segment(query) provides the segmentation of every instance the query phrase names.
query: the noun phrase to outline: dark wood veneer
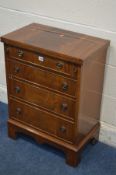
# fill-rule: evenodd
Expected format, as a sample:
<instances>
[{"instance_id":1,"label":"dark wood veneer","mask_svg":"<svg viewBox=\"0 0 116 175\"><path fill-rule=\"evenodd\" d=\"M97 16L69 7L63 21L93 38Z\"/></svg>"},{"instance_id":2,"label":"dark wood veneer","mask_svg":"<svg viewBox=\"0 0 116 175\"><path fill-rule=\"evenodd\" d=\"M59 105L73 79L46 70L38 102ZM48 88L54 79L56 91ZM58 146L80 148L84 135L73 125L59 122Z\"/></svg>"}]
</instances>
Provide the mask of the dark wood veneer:
<instances>
[{"instance_id":1,"label":"dark wood veneer","mask_svg":"<svg viewBox=\"0 0 116 175\"><path fill-rule=\"evenodd\" d=\"M8 73L12 75L12 76L16 78L20 78L34 83L38 85L50 88L54 90L59 91L68 95L70 95L74 97L76 96L77 81L72 79L67 78L59 75L55 73L49 72L51 71L41 69L37 67L32 66L22 63L18 62L20 61L8 60L7 63L9 68L8 71L9 71ZM30 73L31 71L31 75ZM47 78L47 82L46 80Z\"/></svg>"},{"instance_id":2,"label":"dark wood veneer","mask_svg":"<svg viewBox=\"0 0 116 175\"><path fill-rule=\"evenodd\" d=\"M28 84L18 80L12 79L7 80L9 81L10 87L9 91L9 95L15 96L25 100L29 102L37 105L41 107L46 108L51 111L53 112L60 113L60 114L69 116L74 118L74 116L73 112L75 109L75 102L74 100L67 97L62 96L58 94L52 92L39 87L37 87L33 85ZM66 107L63 108L63 105L64 103Z\"/></svg>"},{"instance_id":3,"label":"dark wood veneer","mask_svg":"<svg viewBox=\"0 0 116 175\"><path fill-rule=\"evenodd\" d=\"M103 85L104 71L107 49L110 41L86 35L64 30L34 23L29 25L4 36L0 39L4 42L5 50L5 54L6 72L8 95L9 108L8 131L8 136L16 140L17 133L21 132L31 136L39 143L48 143L63 150L66 155L66 161L70 166L75 166L80 162L81 152L86 143L87 143L93 138L98 139L100 126L99 122L101 101Z\"/></svg>"},{"instance_id":4,"label":"dark wood veneer","mask_svg":"<svg viewBox=\"0 0 116 175\"><path fill-rule=\"evenodd\" d=\"M64 138L65 139L66 137L66 141L74 142L75 140L73 132L74 132L74 127L72 122L69 122L65 120L57 118L57 117L52 114L39 109L26 104L21 102L22 101L15 100L11 98L10 97L9 103L10 101L10 118L12 118L18 120L20 121L18 122L24 122L24 123L29 125L32 127L38 128L44 132L48 132L46 133L51 134L54 136L56 136L60 138L60 139ZM64 128L64 131L61 129Z\"/></svg>"},{"instance_id":5,"label":"dark wood veneer","mask_svg":"<svg viewBox=\"0 0 116 175\"><path fill-rule=\"evenodd\" d=\"M53 58L45 55L38 52L31 52L27 50L19 48L13 47L9 47L7 48L7 52L8 54L10 59L14 58L15 59L22 61L24 61L28 63L31 63L40 67L49 69L57 72L66 74L67 76L76 77L77 73L77 70L75 66L73 65L75 64L69 64L69 63L65 61L64 63L64 61L57 58ZM43 57L44 61L40 61L39 58L39 57ZM62 66L57 66L60 65ZM21 53L23 54L20 54Z\"/></svg>"}]
</instances>

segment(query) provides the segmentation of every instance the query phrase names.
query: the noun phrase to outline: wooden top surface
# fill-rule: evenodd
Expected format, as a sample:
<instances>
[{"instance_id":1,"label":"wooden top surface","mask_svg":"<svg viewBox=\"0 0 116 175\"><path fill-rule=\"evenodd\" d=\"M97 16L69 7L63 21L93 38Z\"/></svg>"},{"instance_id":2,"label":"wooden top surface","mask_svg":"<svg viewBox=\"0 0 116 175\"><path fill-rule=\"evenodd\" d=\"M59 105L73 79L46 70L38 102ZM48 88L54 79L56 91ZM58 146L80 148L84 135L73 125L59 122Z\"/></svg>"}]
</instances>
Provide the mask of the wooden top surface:
<instances>
[{"instance_id":1,"label":"wooden top surface","mask_svg":"<svg viewBox=\"0 0 116 175\"><path fill-rule=\"evenodd\" d=\"M1 41L14 46L18 46L27 49L38 52L59 58L75 63L81 63L100 48L106 46L106 48L109 44L109 41L107 40L102 39L82 34L64 30L52 27L34 23L31 24L20 29L10 33L1 37Z\"/></svg>"}]
</instances>

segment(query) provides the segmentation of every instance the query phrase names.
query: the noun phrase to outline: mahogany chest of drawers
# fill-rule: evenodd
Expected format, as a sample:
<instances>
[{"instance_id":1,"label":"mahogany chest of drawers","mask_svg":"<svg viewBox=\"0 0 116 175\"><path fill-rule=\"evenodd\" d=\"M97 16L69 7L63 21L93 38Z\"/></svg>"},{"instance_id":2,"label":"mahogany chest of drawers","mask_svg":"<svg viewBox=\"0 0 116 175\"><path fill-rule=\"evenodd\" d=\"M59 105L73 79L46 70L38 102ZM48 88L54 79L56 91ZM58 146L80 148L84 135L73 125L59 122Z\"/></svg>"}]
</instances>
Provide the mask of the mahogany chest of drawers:
<instances>
[{"instance_id":1,"label":"mahogany chest of drawers","mask_svg":"<svg viewBox=\"0 0 116 175\"><path fill-rule=\"evenodd\" d=\"M9 137L15 139L18 133L22 132L23 133L31 136L40 143L48 143L63 150L66 155L66 161L69 165L76 166L79 162L82 149L91 139L95 142L98 138L99 134L99 126L100 108L103 84L104 71L107 49L110 41L86 35L63 30L34 23L29 25L4 36L0 40L4 42L5 52L6 74L7 81L8 99L9 108L8 131Z\"/></svg>"}]
</instances>

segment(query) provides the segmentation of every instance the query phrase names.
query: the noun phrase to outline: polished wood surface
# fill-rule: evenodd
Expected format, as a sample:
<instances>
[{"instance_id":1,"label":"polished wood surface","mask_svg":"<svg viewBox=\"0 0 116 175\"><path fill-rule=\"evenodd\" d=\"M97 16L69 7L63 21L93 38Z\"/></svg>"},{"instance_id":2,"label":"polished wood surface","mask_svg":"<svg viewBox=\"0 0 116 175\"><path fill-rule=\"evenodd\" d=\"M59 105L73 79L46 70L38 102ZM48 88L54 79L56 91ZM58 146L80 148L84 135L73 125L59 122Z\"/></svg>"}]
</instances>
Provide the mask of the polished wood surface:
<instances>
[{"instance_id":1,"label":"polished wood surface","mask_svg":"<svg viewBox=\"0 0 116 175\"><path fill-rule=\"evenodd\" d=\"M50 88L52 90L58 91L62 93L65 93L66 95L70 95L75 97L77 92L76 90L77 84L78 82L74 80L58 75L47 70L39 69L41 68L36 67L21 63L19 61L9 60L7 62L9 68L8 70L10 75L11 73L13 77L16 78L22 79L26 81L26 80L30 82L34 83L39 86L43 86L45 88ZM30 73L31 71L31 75ZM47 82L46 80L47 78Z\"/></svg>"},{"instance_id":2,"label":"polished wood surface","mask_svg":"<svg viewBox=\"0 0 116 175\"><path fill-rule=\"evenodd\" d=\"M56 137L56 136L60 138L61 139L66 139L66 141L74 142L74 136L73 131L74 133L74 128L73 123L62 119L57 117L54 115L50 113L48 113L35 107L32 107L32 105L28 105L20 101L12 99L10 99L10 117L15 119L18 120L20 121L18 122L24 122L24 123L34 127L35 128L36 128L43 131L43 132L47 132L47 133L52 135Z\"/></svg>"},{"instance_id":3,"label":"polished wood surface","mask_svg":"<svg viewBox=\"0 0 116 175\"><path fill-rule=\"evenodd\" d=\"M42 54L38 52L32 52L25 50L21 48L11 47L7 47L6 50L9 56L9 58L14 59L21 60L19 61L24 61L28 63L30 63L34 65L39 66L45 69L46 68L53 71L58 72L62 74L63 73L68 76L74 77L76 78L77 73L78 69L77 69L78 67L73 64L69 64L69 63L62 60L62 61L57 58L50 57Z\"/></svg>"},{"instance_id":4,"label":"polished wood surface","mask_svg":"<svg viewBox=\"0 0 116 175\"><path fill-rule=\"evenodd\" d=\"M18 30L6 35L1 38L1 40L7 44L23 48L34 51L38 51L41 53L50 55L56 57L58 57L63 60L67 60L72 63L72 62L80 64L90 56L97 51L102 47L106 47L109 45L109 41L98 38L85 35L67 31L47 26L34 23L33 23Z\"/></svg>"},{"instance_id":5,"label":"polished wood surface","mask_svg":"<svg viewBox=\"0 0 116 175\"><path fill-rule=\"evenodd\" d=\"M51 112L57 113L61 115L72 117L74 117L73 111L75 110L75 101L71 99L57 94L39 87L34 86L18 80L10 79L8 80L10 85L9 94L13 96L24 100L36 105L40 106L42 108L46 108L46 110L53 111Z\"/></svg>"},{"instance_id":6,"label":"polished wood surface","mask_svg":"<svg viewBox=\"0 0 116 175\"><path fill-rule=\"evenodd\" d=\"M66 155L66 161L70 166L75 166L80 162L81 154L84 146L93 138L98 139L99 135L99 130L100 124L99 124L101 100L102 95L104 72L107 49L110 41L86 35L63 30L33 23L16 31L1 37L1 39L4 43L5 53L6 73L8 96L9 108L8 131L8 136L16 140L17 133L21 132L31 136L39 143L48 143L63 150Z\"/></svg>"},{"instance_id":7,"label":"polished wood surface","mask_svg":"<svg viewBox=\"0 0 116 175\"><path fill-rule=\"evenodd\" d=\"M78 117L78 122L79 126L78 130L82 135L82 133L84 134L88 132L95 124L97 124L100 118L100 110L101 102L103 87L104 73L106 57L107 49L106 47L102 47L99 52L95 52L91 57L90 59L86 60L81 68L80 73L81 73L80 86L81 87L80 92L79 110ZM89 104L88 102L89 100Z\"/></svg>"}]
</instances>

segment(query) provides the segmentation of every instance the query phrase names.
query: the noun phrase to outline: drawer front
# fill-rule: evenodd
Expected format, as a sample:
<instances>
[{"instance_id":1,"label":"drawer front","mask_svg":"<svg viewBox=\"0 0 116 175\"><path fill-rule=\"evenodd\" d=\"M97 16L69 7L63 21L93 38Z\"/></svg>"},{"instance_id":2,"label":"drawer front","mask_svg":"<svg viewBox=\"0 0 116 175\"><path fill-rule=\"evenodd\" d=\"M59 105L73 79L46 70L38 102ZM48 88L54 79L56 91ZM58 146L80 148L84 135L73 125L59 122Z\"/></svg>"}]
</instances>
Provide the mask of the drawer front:
<instances>
[{"instance_id":1,"label":"drawer front","mask_svg":"<svg viewBox=\"0 0 116 175\"><path fill-rule=\"evenodd\" d=\"M72 118L74 117L75 105L75 101L72 100L72 99L62 96L50 91L46 90L42 88L36 87L33 85L28 84L17 80L9 79L10 89L9 87L10 95L18 97L24 100L37 105L60 115L62 115L66 117L70 117Z\"/></svg>"},{"instance_id":2,"label":"drawer front","mask_svg":"<svg viewBox=\"0 0 116 175\"><path fill-rule=\"evenodd\" d=\"M39 53L30 52L22 49L12 47L8 47L7 49L9 57L10 58L15 58L23 61L23 60L27 62L32 63L39 66L49 69L62 73L63 73L69 76L76 78L77 76L77 66L74 66L73 64L65 62L66 61L62 61L58 59L49 57L44 55L42 55Z\"/></svg>"},{"instance_id":3,"label":"drawer front","mask_svg":"<svg viewBox=\"0 0 116 175\"><path fill-rule=\"evenodd\" d=\"M43 70L39 68L32 66L26 65L17 61L9 61L8 59L7 64L9 66L8 73L13 75L13 76L28 80L29 81L30 81L49 88L74 96L76 96L76 86L77 82L73 80L71 80L59 75L57 75L46 70Z\"/></svg>"},{"instance_id":4,"label":"drawer front","mask_svg":"<svg viewBox=\"0 0 116 175\"><path fill-rule=\"evenodd\" d=\"M21 121L25 123L26 124L30 125L39 129L50 134L72 142L73 141L74 129L74 125L71 123L64 120L58 118L53 115L50 114L50 113L43 111L39 109L26 104L18 101L16 100L10 99L9 102L10 108L9 113L10 111L10 117Z\"/></svg>"}]
</instances>

